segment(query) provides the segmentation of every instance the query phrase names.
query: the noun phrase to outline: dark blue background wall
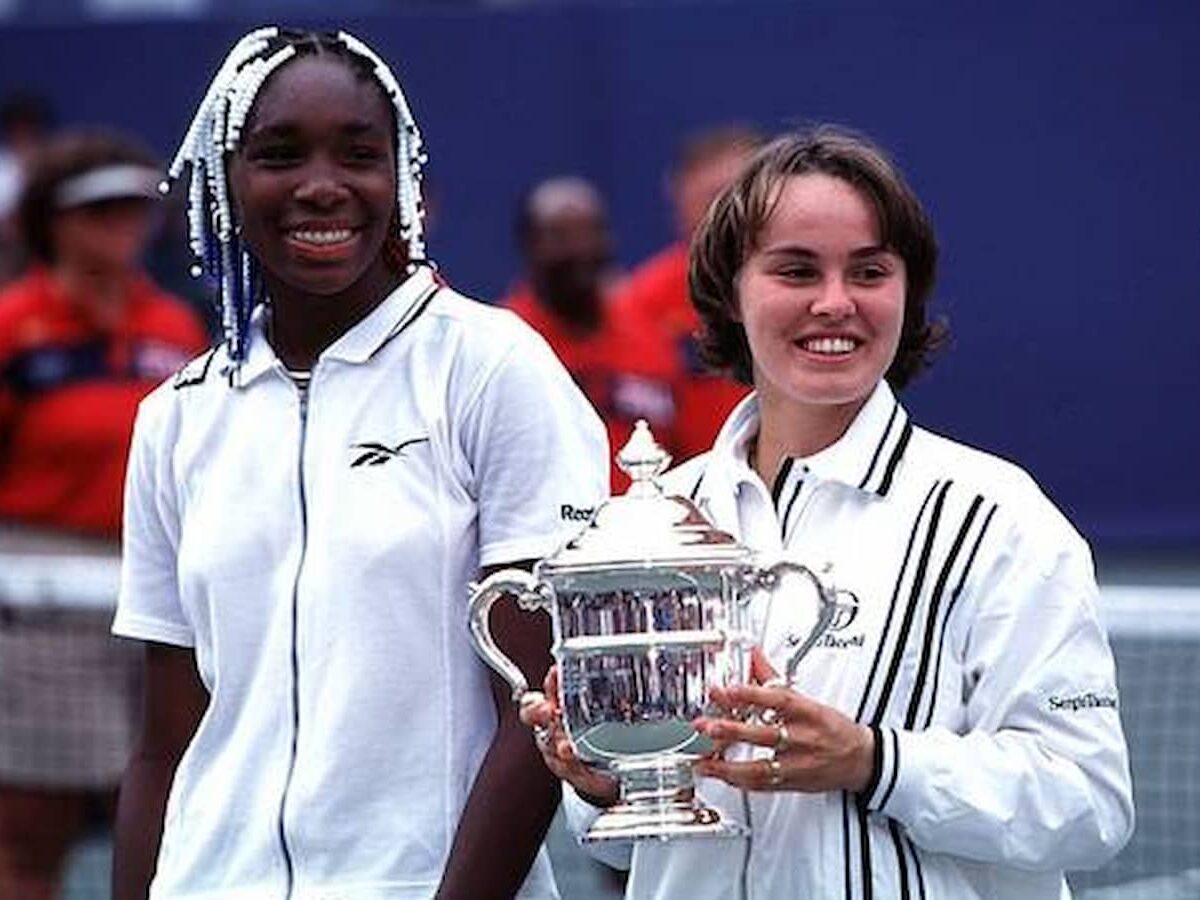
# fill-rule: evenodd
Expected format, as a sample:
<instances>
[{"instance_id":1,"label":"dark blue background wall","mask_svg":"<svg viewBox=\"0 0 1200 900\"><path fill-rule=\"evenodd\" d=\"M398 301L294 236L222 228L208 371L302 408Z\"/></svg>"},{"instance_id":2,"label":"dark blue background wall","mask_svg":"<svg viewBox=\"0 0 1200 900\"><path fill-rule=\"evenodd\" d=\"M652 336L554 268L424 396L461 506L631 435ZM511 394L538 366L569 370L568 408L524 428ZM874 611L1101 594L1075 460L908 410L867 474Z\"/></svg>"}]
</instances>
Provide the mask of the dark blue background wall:
<instances>
[{"instance_id":1,"label":"dark blue background wall","mask_svg":"<svg viewBox=\"0 0 1200 900\"><path fill-rule=\"evenodd\" d=\"M513 203L526 184L548 173L575 171L595 178L610 197L622 258L632 264L670 238L662 175L679 135L711 123L735 119L771 130L808 120L832 120L864 130L893 151L933 213L944 248L939 302L957 334L951 351L907 399L924 423L1023 462L1101 548L1200 547L1200 120L1200 5L1193 3L1008 3L982 9L957 4L817 1L803 4L755 2L642 6L580 4L515 11L432 9L346 23L386 53L403 80L431 148L440 206L432 249L457 284L486 298L500 294L515 271L509 228ZM6 28L0 34L0 86L31 85L47 91L68 121L113 123L135 131L168 154L226 47L249 23L210 23Z\"/></svg>"}]
</instances>

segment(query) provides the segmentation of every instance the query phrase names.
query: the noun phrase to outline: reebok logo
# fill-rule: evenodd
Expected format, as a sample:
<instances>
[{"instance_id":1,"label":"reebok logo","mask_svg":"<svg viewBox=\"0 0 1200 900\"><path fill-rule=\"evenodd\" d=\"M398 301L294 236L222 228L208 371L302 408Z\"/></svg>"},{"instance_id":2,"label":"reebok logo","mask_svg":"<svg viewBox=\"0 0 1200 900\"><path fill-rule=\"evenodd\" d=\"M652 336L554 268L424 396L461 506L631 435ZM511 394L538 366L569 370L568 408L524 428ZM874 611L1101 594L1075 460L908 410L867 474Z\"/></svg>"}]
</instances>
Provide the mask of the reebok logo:
<instances>
[{"instance_id":1,"label":"reebok logo","mask_svg":"<svg viewBox=\"0 0 1200 900\"><path fill-rule=\"evenodd\" d=\"M564 521L583 522L589 522L595 510L595 507L577 508L570 504L562 504L560 507L560 516Z\"/></svg>"},{"instance_id":2,"label":"reebok logo","mask_svg":"<svg viewBox=\"0 0 1200 900\"><path fill-rule=\"evenodd\" d=\"M365 442L351 445L351 450L360 451L356 457L350 464L351 468L363 466L377 466L401 456L406 448L414 444L429 441L428 437L419 437L403 441L394 446L390 446L375 442Z\"/></svg>"}]
</instances>

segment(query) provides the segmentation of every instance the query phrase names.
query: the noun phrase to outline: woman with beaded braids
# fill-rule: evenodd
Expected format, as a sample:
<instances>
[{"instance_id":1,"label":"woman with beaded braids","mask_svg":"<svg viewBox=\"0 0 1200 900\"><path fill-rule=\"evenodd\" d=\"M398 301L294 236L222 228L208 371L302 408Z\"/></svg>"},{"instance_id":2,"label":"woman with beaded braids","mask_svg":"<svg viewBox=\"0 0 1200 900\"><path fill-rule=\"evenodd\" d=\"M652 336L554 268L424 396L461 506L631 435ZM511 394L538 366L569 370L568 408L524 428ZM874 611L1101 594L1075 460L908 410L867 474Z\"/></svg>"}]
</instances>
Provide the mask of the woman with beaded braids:
<instances>
[{"instance_id":1,"label":"woman with beaded braids","mask_svg":"<svg viewBox=\"0 0 1200 900\"><path fill-rule=\"evenodd\" d=\"M698 793L751 832L744 840L643 842L621 860L604 844L606 859L631 866L628 898L727 900L802 898L969 900L1061 900L1070 896L1063 871L1101 865L1129 838L1133 816L1127 753L1120 725L1112 656L1097 615L1095 581L1088 546L1025 472L1003 460L916 427L896 398L944 338L944 328L926 317L938 255L933 231L919 200L884 153L862 138L827 128L782 137L762 149L710 208L691 246L690 285L709 359L755 389L730 415L709 451L664 476L668 491L691 497L716 524L766 556L803 563L837 589L840 607L831 625L797 666L792 685L779 682L793 651L809 637L805 615L779 596L769 609L751 606L762 637L749 684L714 690L712 714L694 723L721 751L695 764ZM611 778L581 765L551 699L524 708L550 768L572 784L565 803L572 826L581 832L616 795Z\"/></svg>"},{"instance_id":2,"label":"woman with beaded braids","mask_svg":"<svg viewBox=\"0 0 1200 900\"><path fill-rule=\"evenodd\" d=\"M114 632L146 642L147 689L142 737L122 786L114 871L115 898L410 900L557 896L541 843L558 797L511 705L475 657L466 630L467 586L481 571L546 555L573 519L606 491L607 449L602 426L541 339L510 314L466 299L447 287L426 256L421 219L422 142L399 85L381 58L350 34L307 34L266 27L239 40L210 85L169 174L191 170L190 234L198 265L219 283L225 341L148 397L140 409L127 479L124 570ZM532 676L548 665L548 629L502 612L501 636Z\"/></svg>"}]
</instances>

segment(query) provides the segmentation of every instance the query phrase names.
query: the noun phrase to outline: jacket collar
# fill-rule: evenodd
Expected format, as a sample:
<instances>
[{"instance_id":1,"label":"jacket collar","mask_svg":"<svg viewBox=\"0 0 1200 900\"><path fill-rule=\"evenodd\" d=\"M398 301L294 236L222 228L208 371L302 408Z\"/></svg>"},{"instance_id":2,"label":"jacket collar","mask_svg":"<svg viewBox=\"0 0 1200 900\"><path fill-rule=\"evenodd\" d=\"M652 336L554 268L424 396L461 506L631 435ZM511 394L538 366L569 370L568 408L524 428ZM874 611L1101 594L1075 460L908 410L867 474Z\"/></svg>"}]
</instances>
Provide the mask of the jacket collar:
<instances>
[{"instance_id":1,"label":"jacket collar","mask_svg":"<svg viewBox=\"0 0 1200 900\"><path fill-rule=\"evenodd\" d=\"M788 482L810 474L822 480L838 481L854 489L886 497L907 447L913 427L906 412L885 381L881 380L844 434L834 444L808 457L785 458L773 491L776 495L786 488ZM748 460L750 445L759 428L759 410L755 393L751 394L734 409L715 440L713 450L714 460L738 482L752 475Z\"/></svg>"},{"instance_id":2,"label":"jacket collar","mask_svg":"<svg viewBox=\"0 0 1200 900\"><path fill-rule=\"evenodd\" d=\"M442 283L429 267L422 267L403 282L368 314L322 352L319 359L335 359L352 364L365 363L381 348L419 317ZM236 380L246 386L280 364L266 337L266 309L264 305L255 310L250 323L248 352Z\"/></svg>"}]
</instances>

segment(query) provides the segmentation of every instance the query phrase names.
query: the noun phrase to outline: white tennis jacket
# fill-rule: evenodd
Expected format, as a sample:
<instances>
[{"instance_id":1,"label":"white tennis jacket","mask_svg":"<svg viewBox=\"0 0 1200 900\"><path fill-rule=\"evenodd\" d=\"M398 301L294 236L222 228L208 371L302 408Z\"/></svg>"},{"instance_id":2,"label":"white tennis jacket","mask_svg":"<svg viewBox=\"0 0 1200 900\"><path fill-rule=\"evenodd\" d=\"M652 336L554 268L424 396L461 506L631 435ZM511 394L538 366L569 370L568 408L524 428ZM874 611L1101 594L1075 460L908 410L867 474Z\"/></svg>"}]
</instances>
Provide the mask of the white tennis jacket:
<instances>
[{"instance_id":1,"label":"white tennis jacket","mask_svg":"<svg viewBox=\"0 0 1200 900\"><path fill-rule=\"evenodd\" d=\"M700 840L593 846L593 853L614 865L632 865L627 897L637 900L972 900L1059 900L1070 896L1063 871L1098 867L1127 841L1133 826L1131 784L1111 652L1097 614L1097 591L1089 547L1024 472L1011 464L914 427L885 384L881 384L842 439L816 456L788 461L770 490L747 466L747 443L757 431L757 406L752 396L734 411L710 452L667 475L669 491L691 496L718 526L770 557L787 557L826 574L848 606L798 668L797 689L877 729L877 777L864 793L743 793L715 780L699 781L704 799L753 830L749 840ZM779 672L795 644L785 596L757 612L765 649ZM573 830L582 833L598 813L568 789L566 807Z\"/></svg>"},{"instance_id":2,"label":"white tennis jacket","mask_svg":"<svg viewBox=\"0 0 1200 900\"><path fill-rule=\"evenodd\" d=\"M223 376L224 350L205 356L142 402L128 473L122 584L113 631L133 638L193 648L198 671L212 699L173 777L151 900L428 900L435 895L463 812L496 730L496 714L488 670L470 645L467 584L482 568L546 555L579 528L573 513L603 497L609 476L603 425L544 341L513 314L465 299L422 268L320 355L303 396L263 336L264 316L256 316L240 388ZM519 896L523 900L555 900L558 895L547 855L540 853Z\"/></svg>"}]
</instances>

